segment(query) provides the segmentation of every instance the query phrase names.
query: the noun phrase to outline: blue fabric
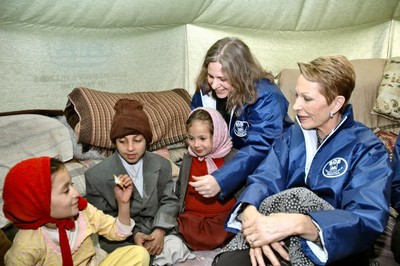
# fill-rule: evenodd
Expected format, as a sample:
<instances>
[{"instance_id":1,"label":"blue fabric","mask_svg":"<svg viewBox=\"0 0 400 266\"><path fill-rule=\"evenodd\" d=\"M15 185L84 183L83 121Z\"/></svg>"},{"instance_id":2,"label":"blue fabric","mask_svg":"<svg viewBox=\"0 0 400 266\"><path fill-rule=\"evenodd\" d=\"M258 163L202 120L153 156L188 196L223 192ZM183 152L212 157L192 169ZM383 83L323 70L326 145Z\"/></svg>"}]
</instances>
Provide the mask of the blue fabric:
<instances>
[{"instance_id":1,"label":"blue fabric","mask_svg":"<svg viewBox=\"0 0 400 266\"><path fill-rule=\"evenodd\" d=\"M267 80L262 80L257 83L258 93L256 103L249 105L245 105L239 117L234 114L228 126L230 129L230 135L232 138L234 148L239 150L235 157L216 171L212 173L221 188L219 199L223 200L230 197L244 185L248 176L254 171L259 164L266 156L274 139L279 136L290 127L293 123L287 115L288 106L288 102L278 87ZM201 96L198 91L192 98L192 108L202 106Z\"/></svg>"},{"instance_id":2,"label":"blue fabric","mask_svg":"<svg viewBox=\"0 0 400 266\"><path fill-rule=\"evenodd\" d=\"M250 203L258 208L263 199L269 196L289 188L300 187L306 187L331 204L336 210L318 211L308 213L319 226L323 232L325 247L328 252L328 263L367 250L384 230L388 219L392 171L390 165L388 152L383 144L370 129L353 119L352 108L349 104L346 109L340 125L332 135L326 139L314 156L307 177L305 172L306 160L306 145L305 134L315 134L315 130L302 130L298 124L293 125L287 132L275 141L267 157L248 179L245 189L238 200L233 210L242 202ZM309 248L304 239L300 241L304 252L315 264L322 264ZM237 232L231 228L226 229L230 231Z\"/></svg>"},{"instance_id":3,"label":"blue fabric","mask_svg":"<svg viewBox=\"0 0 400 266\"><path fill-rule=\"evenodd\" d=\"M192 97L191 106L191 110L192 110L198 107L204 107L202 101L201 95L199 91L196 91Z\"/></svg>"},{"instance_id":4,"label":"blue fabric","mask_svg":"<svg viewBox=\"0 0 400 266\"><path fill-rule=\"evenodd\" d=\"M394 172L392 188L392 192L391 201L393 208L395 208L398 213L400 213L400 137L398 137L394 148L392 161L392 165Z\"/></svg>"}]
</instances>

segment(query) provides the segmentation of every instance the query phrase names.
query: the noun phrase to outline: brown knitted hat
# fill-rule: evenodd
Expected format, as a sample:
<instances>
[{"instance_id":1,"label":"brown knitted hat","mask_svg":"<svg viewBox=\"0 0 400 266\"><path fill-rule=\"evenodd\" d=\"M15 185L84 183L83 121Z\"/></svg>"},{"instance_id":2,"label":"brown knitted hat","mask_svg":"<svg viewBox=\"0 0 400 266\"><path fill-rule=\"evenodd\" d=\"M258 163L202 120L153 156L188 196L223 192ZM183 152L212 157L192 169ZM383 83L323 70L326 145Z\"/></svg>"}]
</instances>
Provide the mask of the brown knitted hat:
<instances>
[{"instance_id":1,"label":"brown knitted hat","mask_svg":"<svg viewBox=\"0 0 400 266\"><path fill-rule=\"evenodd\" d=\"M111 141L115 144L117 138L121 138L133 134L139 134L143 135L146 140L147 145L151 143L152 139L152 133L149 122L148 117L143 110L143 105L139 101L127 99L121 99L116 102L114 107L115 111L111 127L110 133L110 137Z\"/></svg>"}]
</instances>

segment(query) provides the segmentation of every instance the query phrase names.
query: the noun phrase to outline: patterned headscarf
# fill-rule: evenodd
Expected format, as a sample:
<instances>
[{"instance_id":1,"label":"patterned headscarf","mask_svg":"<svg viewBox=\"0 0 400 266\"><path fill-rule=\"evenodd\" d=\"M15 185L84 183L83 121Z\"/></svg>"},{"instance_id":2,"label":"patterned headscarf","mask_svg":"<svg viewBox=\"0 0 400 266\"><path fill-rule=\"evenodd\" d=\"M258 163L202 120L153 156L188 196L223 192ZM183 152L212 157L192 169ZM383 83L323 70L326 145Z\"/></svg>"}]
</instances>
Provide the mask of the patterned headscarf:
<instances>
[{"instance_id":1,"label":"patterned headscarf","mask_svg":"<svg viewBox=\"0 0 400 266\"><path fill-rule=\"evenodd\" d=\"M222 158L226 156L230 152L232 148L232 142L231 138L228 133L227 125L224 119L220 113L216 110L211 108L204 107L200 107L193 110L189 115L190 116L195 110L202 109L208 112L211 116L214 129L213 136L213 147L211 153L203 157L199 157L196 155L190 147L188 149L190 155L197 158L201 161L205 159L209 175L213 172L218 169L213 160L213 158Z\"/></svg>"},{"instance_id":2,"label":"patterned headscarf","mask_svg":"<svg viewBox=\"0 0 400 266\"><path fill-rule=\"evenodd\" d=\"M76 226L74 222L71 218L59 219L50 217L51 205L51 184L50 161L50 157L39 157L25 160L20 162L11 168L6 177L3 190L3 197L4 203L3 210L6 217L15 224L15 226L21 229L37 229L47 223L51 223L56 224L59 234L63 263L64 266L72 266L72 256L71 251L66 233L66 229L72 229ZM87 201L80 197L78 206L80 211L87 207Z\"/></svg>"}]
</instances>

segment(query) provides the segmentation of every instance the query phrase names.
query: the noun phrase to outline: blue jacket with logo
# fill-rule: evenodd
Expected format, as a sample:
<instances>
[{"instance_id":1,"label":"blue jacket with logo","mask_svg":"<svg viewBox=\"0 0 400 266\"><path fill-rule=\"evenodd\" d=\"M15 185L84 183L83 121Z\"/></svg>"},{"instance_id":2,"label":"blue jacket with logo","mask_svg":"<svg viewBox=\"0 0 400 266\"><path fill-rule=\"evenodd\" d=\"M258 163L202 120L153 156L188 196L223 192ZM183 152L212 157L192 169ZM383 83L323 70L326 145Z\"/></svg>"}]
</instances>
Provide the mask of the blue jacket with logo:
<instances>
[{"instance_id":1,"label":"blue jacket with logo","mask_svg":"<svg viewBox=\"0 0 400 266\"><path fill-rule=\"evenodd\" d=\"M258 208L260 204L266 197L287 189L297 187L306 187L331 204L336 210L316 211L308 213L321 229L324 247L327 252L327 263L367 250L384 230L388 219L391 181L392 175L388 153L384 145L369 128L354 120L351 105L348 105L338 126L317 149L316 130L303 130L298 123L294 125L283 135L274 142L268 156L248 179L245 189L236 203L230 216L229 221L235 220L236 210L239 204L244 202L252 204ZM324 264L312 250L311 242L301 238L301 245L304 252L314 263L319 265ZM233 229L228 222L227 230L237 232L237 229Z\"/></svg>"},{"instance_id":2,"label":"blue jacket with logo","mask_svg":"<svg viewBox=\"0 0 400 266\"><path fill-rule=\"evenodd\" d=\"M282 134L293 123L287 115L288 105L288 101L277 86L271 83L267 80L262 80L257 83L257 99L255 103L244 105L242 111L239 116L232 114L228 127L232 138L234 148L240 150L231 161L226 163L219 169L212 173L221 188L219 196L220 200L230 197L244 185L248 176L254 171L259 164L266 156L274 139ZM201 94L198 92L193 95L192 104L193 109L204 105Z\"/></svg>"},{"instance_id":3,"label":"blue jacket with logo","mask_svg":"<svg viewBox=\"0 0 400 266\"><path fill-rule=\"evenodd\" d=\"M392 205L396 210L396 211L400 213L400 136L397 138L393 153L392 165L394 172L392 188L391 201Z\"/></svg>"}]
</instances>

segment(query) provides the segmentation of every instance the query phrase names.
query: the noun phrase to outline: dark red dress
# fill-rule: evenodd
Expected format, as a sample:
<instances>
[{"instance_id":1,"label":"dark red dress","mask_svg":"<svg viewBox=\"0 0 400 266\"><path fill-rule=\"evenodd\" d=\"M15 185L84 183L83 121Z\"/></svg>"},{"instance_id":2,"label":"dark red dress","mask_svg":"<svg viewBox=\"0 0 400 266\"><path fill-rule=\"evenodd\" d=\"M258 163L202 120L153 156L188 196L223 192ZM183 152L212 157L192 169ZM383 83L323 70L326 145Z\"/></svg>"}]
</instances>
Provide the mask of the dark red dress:
<instances>
[{"instance_id":1,"label":"dark red dress","mask_svg":"<svg viewBox=\"0 0 400 266\"><path fill-rule=\"evenodd\" d=\"M228 242L234 235L228 232L223 228L227 217L235 203L235 199L233 198L227 202L221 203L216 196L211 198L205 198L196 192L194 188L188 185L187 192L185 198L185 209L184 213L180 214L178 218L179 231L188 245L193 250L211 250L222 246ZM208 174L206 163L205 161L199 161L195 156L192 160L189 181L194 181L192 176L202 176ZM213 159L218 168L222 166L224 162L224 158L220 158L216 159Z\"/></svg>"}]
</instances>

